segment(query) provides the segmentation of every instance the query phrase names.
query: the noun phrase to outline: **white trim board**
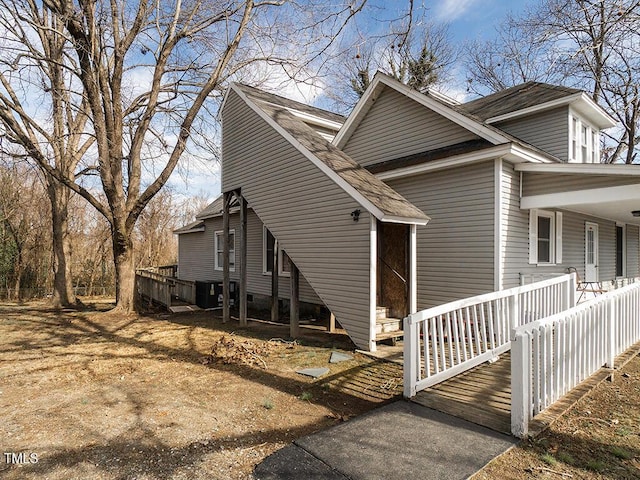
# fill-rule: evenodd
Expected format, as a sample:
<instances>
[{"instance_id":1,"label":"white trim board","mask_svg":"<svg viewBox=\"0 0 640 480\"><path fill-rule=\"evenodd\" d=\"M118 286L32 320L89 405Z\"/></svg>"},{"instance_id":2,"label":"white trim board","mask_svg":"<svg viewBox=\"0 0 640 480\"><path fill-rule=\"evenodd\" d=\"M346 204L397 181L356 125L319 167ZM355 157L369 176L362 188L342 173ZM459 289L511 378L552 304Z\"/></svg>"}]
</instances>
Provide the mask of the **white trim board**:
<instances>
[{"instance_id":1,"label":"white trim board","mask_svg":"<svg viewBox=\"0 0 640 480\"><path fill-rule=\"evenodd\" d=\"M541 156L537 157L535 153L529 152L517 145L511 143L507 143L473 152L453 156L443 159L435 160L416 165L394 169L376 174L379 179L384 180L400 178L427 172L431 172L473 163L498 159L504 159L516 164L520 162L547 162L550 161Z\"/></svg>"},{"instance_id":2,"label":"white trim board","mask_svg":"<svg viewBox=\"0 0 640 480\"><path fill-rule=\"evenodd\" d=\"M488 124L496 123L507 120L529 115L554 108L576 104L585 105L592 112L585 112L585 108L580 106L575 109L590 119L593 117L598 119L599 123L597 126L601 129L615 126L616 122L611 116L588 96L583 92L579 92L554 100L497 116L489 118L485 121Z\"/></svg>"},{"instance_id":3,"label":"white trim board","mask_svg":"<svg viewBox=\"0 0 640 480\"><path fill-rule=\"evenodd\" d=\"M579 190L575 191L536 195L524 196L521 199L521 209L546 208L560 208L608 202L613 202L621 200L640 200L640 188L636 185L627 185L623 186Z\"/></svg>"},{"instance_id":4,"label":"white trim board","mask_svg":"<svg viewBox=\"0 0 640 480\"><path fill-rule=\"evenodd\" d=\"M640 168L638 165L616 164L568 163L554 163L552 164L520 164L515 166L516 171L536 173L545 173L599 175L632 176L640 176Z\"/></svg>"}]
</instances>

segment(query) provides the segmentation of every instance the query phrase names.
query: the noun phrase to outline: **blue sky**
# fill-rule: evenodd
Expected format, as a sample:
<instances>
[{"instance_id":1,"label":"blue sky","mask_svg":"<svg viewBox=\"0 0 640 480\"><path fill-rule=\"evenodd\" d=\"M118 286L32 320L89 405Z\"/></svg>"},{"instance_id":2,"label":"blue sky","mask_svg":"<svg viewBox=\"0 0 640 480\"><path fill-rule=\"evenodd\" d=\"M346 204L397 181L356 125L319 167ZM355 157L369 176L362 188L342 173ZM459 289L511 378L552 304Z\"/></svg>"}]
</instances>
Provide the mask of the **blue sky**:
<instances>
[{"instance_id":1,"label":"blue sky","mask_svg":"<svg viewBox=\"0 0 640 480\"><path fill-rule=\"evenodd\" d=\"M448 24L453 43L460 45L466 41L488 39L494 36L497 27L507 12L520 13L535 0L458 0L426 1L414 0L417 8L426 7L426 20ZM212 200L220 193L219 167L213 162L196 162L175 171L169 182L177 194L189 197L203 195ZM378 22L376 26L371 23L376 21L371 19L366 28L379 29L389 28L384 23L385 19L397 18L402 7L407 5L406 0L369 0L369 11L374 12ZM297 90L294 86L290 92L280 92L285 96L294 96ZM444 93L455 94L456 85L453 89ZM305 98L295 98L304 102Z\"/></svg>"},{"instance_id":2,"label":"blue sky","mask_svg":"<svg viewBox=\"0 0 640 480\"><path fill-rule=\"evenodd\" d=\"M493 37L495 33L495 29L503 19L507 12L519 13L523 11L527 5L533 5L533 0L513 0L509 1L495 0L446 0L442 1L425 2L433 19L449 24L453 38L456 42L464 42L465 40L486 39Z\"/></svg>"}]
</instances>

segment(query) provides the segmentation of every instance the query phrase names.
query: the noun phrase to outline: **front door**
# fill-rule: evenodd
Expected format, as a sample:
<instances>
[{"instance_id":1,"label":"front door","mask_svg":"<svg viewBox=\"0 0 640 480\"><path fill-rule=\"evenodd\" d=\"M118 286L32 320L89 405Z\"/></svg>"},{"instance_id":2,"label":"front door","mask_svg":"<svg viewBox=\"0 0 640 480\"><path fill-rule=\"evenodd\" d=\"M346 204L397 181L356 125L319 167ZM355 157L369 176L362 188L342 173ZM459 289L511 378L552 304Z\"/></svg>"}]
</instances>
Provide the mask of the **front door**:
<instances>
[{"instance_id":1,"label":"front door","mask_svg":"<svg viewBox=\"0 0 640 480\"><path fill-rule=\"evenodd\" d=\"M595 282L599 281L598 268L598 224L587 222L585 224L585 275L584 282Z\"/></svg>"},{"instance_id":2,"label":"front door","mask_svg":"<svg viewBox=\"0 0 640 480\"><path fill-rule=\"evenodd\" d=\"M377 305L389 308L390 316L394 318L404 318L409 312L409 233L410 225L378 222L378 259L377 268L378 274Z\"/></svg>"}]
</instances>

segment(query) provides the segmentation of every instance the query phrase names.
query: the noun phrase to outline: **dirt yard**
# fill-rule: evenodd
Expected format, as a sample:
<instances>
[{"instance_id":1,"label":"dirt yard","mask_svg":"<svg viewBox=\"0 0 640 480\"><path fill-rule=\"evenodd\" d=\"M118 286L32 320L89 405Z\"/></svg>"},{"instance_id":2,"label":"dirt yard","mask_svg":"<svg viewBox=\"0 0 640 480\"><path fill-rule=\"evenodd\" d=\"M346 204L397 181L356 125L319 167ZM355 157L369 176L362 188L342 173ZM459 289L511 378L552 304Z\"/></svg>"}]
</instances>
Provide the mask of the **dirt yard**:
<instances>
[{"instance_id":1,"label":"dirt yard","mask_svg":"<svg viewBox=\"0 0 640 480\"><path fill-rule=\"evenodd\" d=\"M399 365L375 361L355 353L348 337L303 329L304 337L294 344L286 341L288 327L253 322L244 330L234 321L224 325L209 312L174 315L153 315L125 318L104 312L110 305L94 303L84 312L56 312L39 303L17 304L1 303L0 308L0 412L0 479L227 479L250 478L252 467L272 452L292 442L296 438L324 428L371 409L401 395L402 371ZM328 367L330 372L317 380L294 373L300 367ZM353 360L332 364L328 362L332 350L354 355Z\"/></svg>"},{"instance_id":2,"label":"dirt yard","mask_svg":"<svg viewBox=\"0 0 640 480\"><path fill-rule=\"evenodd\" d=\"M616 373L612 382L604 381L589 394L581 400L549 429L533 440L524 442L496 459L472 478L476 480L536 479L635 480L640 479L640 356L635 356L620 372Z\"/></svg>"}]
</instances>

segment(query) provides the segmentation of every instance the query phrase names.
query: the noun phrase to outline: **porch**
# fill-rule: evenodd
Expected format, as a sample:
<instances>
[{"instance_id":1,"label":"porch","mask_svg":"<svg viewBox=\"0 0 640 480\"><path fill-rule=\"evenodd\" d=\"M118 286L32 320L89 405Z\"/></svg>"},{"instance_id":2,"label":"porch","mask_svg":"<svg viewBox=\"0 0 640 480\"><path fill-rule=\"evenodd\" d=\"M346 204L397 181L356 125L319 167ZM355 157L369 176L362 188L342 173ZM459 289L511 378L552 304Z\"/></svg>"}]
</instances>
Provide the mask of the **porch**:
<instances>
[{"instance_id":1,"label":"porch","mask_svg":"<svg viewBox=\"0 0 640 480\"><path fill-rule=\"evenodd\" d=\"M519 437L524 437L539 430L556 415L560 414L595 384L610 375L614 368L618 368L640 349L640 283L633 283L576 305L575 273L521 287L471 298L419 312L405 319L404 361L405 367L405 396L416 402L502 432L509 432Z\"/></svg>"}]
</instances>

